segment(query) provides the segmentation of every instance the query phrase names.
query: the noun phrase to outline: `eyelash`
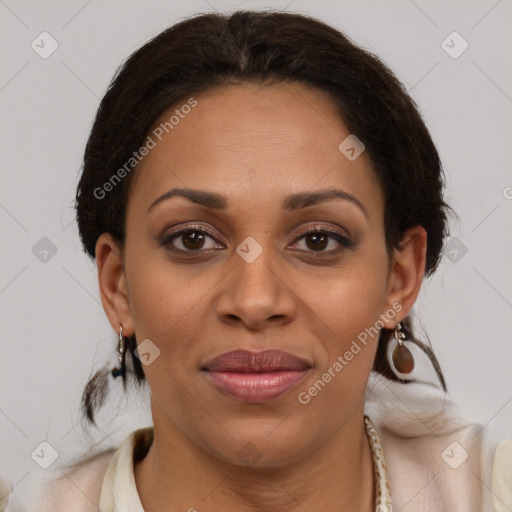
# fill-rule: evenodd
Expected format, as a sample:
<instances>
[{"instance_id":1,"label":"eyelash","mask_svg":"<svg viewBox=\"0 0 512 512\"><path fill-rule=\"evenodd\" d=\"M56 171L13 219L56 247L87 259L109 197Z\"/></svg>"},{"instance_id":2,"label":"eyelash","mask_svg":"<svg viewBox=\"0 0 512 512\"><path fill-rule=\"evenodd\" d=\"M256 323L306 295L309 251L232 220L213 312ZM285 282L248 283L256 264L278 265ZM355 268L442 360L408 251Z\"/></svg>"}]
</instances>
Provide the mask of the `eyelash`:
<instances>
[{"instance_id":1,"label":"eyelash","mask_svg":"<svg viewBox=\"0 0 512 512\"><path fill-rule=\"evenodd\" d=\"M197 253L210 251L201 249L195 250L188 250L178 249L172 246L173 241L183 235L189 233L198 233L209 236L218 243L216 239L216 235L211 232L207 229L203 227L190 225L175 231L163 237L159 245L166 247L173 252L183 253ZM296 241L300 240L305 237L314 234L324 234L338 242L343 247L333 250L312 251L314 250L305 251L315 254L322 255L324 254L329 255L337 254L345 249L351 249L355 244L347 238L335 231L333 231L327 228L318 228L315 226L314 228L299 235Z\"/></svg>"}]
</instances>

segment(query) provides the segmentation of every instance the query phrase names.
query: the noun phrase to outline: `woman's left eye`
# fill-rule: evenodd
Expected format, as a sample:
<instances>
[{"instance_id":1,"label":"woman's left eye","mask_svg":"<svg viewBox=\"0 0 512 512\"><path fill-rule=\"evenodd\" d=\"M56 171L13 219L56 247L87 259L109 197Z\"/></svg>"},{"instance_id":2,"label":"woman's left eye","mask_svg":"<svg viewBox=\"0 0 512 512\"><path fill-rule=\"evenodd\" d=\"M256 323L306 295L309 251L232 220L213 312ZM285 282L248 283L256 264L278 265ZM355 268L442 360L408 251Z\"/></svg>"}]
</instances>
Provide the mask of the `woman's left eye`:
<instances>
[{"instance_id":1,"label":"woman's left eye","mask_svg":"<svg viewBox=\"0 0 512 512\"><path fill-rule=\"evenodd\" d=\"M165 236L161 241L161 245L169 247L172 250L178 252L199 252L203 250L215 249L215 244L211 247L205 247L205 241L208 239L218 243L213 234L201 227L188 226L188 227L177 230ZM315 227L314 229L304 232L296 239L295 244L304 239L307 249L299 249L307 252L326 253L330 254L339 252L354 245L348 238L335 231L324 228ZM326 250L331 242L342 247ZM175 245L174 241L180 241L181 248Z\"/></svg>"},{"instance_id":2,"label":"woman's left eye","mask_svg":"<svg viewBox=\"0 0 512 512\"><path fill-rule=\"evenodd\" d=\"M315 227L315 228L302 234L297 240L301 240L304 239L306 246L313 250L310 252L327 253L336 253L341 251L346 248L351 248L354 244L346 237L335 231L324 228L319 228ZM330 241L334 240L338 247L332 250L325 250L328 246Z\"/></svg>"}]
</instances>

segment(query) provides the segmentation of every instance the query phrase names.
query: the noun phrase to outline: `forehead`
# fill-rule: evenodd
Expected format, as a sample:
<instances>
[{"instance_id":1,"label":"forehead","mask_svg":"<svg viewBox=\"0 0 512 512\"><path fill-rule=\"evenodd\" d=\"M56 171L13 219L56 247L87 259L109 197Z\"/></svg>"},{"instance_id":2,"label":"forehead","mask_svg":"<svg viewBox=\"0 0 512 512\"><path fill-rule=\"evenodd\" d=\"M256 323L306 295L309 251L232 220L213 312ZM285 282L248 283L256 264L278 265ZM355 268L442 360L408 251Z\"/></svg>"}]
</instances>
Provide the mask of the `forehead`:
<instances>
[{"instance_id":1,"label":"forehead","mask_svg":"<svg viewBox=\"0 0 512 512\"><path fill-rule=\"evenodd\" d=\"M149 134L155 145L137 166L130 195L130 208L143 208L165 191L174 187L185 187L205 189L221 193L235 200L264 203L281 202L283 195L319 188L337 187L373 203L379 210L381 199L381 192L369 159L364 152L354 160L349 159L339 146L350 134L330 97L326 93L298 83L281 83L269 86L246 84L219 88L193 97L197 104L192 108L185 107L187 99L165 112L156 123Z\"/></svg>"}]
</instances>

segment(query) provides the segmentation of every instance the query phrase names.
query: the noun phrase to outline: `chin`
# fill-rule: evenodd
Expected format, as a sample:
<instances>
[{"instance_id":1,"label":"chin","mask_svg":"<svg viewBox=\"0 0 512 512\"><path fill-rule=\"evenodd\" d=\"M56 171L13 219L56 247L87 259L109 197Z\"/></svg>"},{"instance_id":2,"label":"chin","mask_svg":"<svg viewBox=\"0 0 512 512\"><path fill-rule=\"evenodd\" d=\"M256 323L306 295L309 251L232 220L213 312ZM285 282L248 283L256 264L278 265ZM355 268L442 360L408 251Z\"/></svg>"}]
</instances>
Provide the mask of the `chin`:
<instances>
[{"instance_id":1,"label":"chin","mask_svg":"<svg viewBox=\"0 0 512 512\"><path fill-rule=\"evenodd\" d=\"M233 422L224 421L222 425L225 429L223 439L218 438L209 446L209 450L214 456L234 465L251 468L277 468L292 464L314 451L321 443L320 439L317 443L313 438L308 442L308 434L306 425L296 419L289 421L281 417L277 419L256 419L248 417Z\"/></svg>"}]
</instances>

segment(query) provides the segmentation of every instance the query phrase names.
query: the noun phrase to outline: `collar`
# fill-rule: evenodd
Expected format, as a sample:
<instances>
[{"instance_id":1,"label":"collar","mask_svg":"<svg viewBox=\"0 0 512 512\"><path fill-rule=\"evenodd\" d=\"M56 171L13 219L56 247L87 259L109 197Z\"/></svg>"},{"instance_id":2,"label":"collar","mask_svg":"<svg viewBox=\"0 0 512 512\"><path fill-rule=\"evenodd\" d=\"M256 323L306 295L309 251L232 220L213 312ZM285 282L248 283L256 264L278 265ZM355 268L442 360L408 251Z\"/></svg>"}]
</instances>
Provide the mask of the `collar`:
<instances>
[{"instance_id":1,"label":"collar","mask_svg":"<svg viewBox=\"0 0 512 512\"><path fill-rule=\"evenodd\" d=\"M134 476L134 464L145 456L152 443L154 432L153 427L146 427L135 430L127 437L114 454L108 465L103 481L100 497L99 508L102 512L123 512L127 510L131 512L144 512L137 489ZM375 479L376 497L376 512L392 512L391 498L384 455L379 437L375 428L369 417L364 417L366 433L371 447Z\"/></svg>"}]
</instances>

